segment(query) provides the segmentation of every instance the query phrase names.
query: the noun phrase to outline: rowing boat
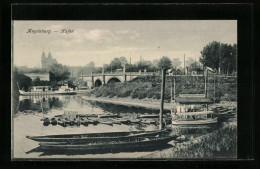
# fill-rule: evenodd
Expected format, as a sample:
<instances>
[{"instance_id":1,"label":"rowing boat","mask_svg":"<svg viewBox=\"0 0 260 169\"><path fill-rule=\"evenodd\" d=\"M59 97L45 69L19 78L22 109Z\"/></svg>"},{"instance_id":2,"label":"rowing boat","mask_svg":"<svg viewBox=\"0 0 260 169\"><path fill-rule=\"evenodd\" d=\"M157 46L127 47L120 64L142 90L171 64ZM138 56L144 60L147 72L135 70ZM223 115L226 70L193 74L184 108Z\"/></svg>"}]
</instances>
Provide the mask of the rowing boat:
<instances>
[{"instance_id":1,"label":"rowing boat","mask_svg":"<svg viewBox=\"0 0 260 169\"><path fill-rule=\"evenodd\" d=\"M139 115L139 118L159 118L159 114L142 114L144 115Z\"/></svg>"},{"instance_id":2,"label":"rowing boat","mask_svg":"<svg viewBox=\"0 0 260 169\"><path fill-rule=\"evenodd\" d=\"M173 136L143 136L130 138L122 140L121 139L113 140L97 140L87 143L82 144L78 144L56 143L40 143L40 148L44 150L63 150L61 151L68 150L85 150L83 151L90 150L92 151L97 150L101 151L104 150L111 150L109 151L118 150L122 151L126 150L128 151L131 149L137 149L152 148L156 148L160 149L161 147L165 145L172 140L176 139L178 137L175 135Z\"/></svg>"},{"instance_id":3,"label":"rowing boat","mask_svg":"<svg viewBox=\"0 0 260 169\"><path fill-rule=\"evenodd\" d=\"M115 118L119 116L117 114L109 113L107 114L102 114L98 115L98 118Z\"/></svg>"},{"instance_id":4,"label":"rowing boat","mask_svg":"<svg viewBox=\"0 0 260 169\"><path fill-rule=\"evenodd\" d=\"M49 143L53 142L60 143L65 143L76 144L87 143L99 140L100 141L113 141L117 140L121 141L130 139L131 138L149 136L162 135L166 135L170 133L166 130L158 130L154 131L140 131L120 132L114 132L98 133L78 134L57 135L37 136L26 136L26 138L36 141L41 142Z\"/></svg>"}]
</instances>

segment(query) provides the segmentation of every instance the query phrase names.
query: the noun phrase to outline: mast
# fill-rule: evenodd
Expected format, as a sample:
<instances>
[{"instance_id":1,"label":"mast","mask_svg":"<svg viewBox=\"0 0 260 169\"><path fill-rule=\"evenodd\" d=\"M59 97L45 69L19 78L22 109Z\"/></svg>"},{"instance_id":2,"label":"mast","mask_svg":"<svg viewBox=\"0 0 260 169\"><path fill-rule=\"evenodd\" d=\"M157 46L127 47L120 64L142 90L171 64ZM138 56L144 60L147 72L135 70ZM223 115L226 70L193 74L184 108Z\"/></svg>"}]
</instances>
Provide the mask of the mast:
<instances>
[{"instance_id":1,"label":"mast","mask_svg":"<svg viewBox=\"0 0 260 169\"><path fill-rule=\"evenodd\" d=\"M184 56L184 76L186 74L185 61L185 53Z\"/></svg>"},{"instance_id":2,"label":"mast","mask_svg":"<svg viewBox=\"0 0 260 169\"><path fill-rule=\"evenodd\" d=\"M166 70L164 67L162 70L162 76L161 91L161 104L160 108L159 123L159 130L162 130L163 126L163 114L164 98L165 82Z\"/></svg>"},{"instance_id":3,"label":"mast","mask_svg":"<svg viewBox=\"0 0 260 169\"><path fill-rule=\"evenodd\" d=\"M131 51L130 54L130 81L132 79L131 76Z\"/></svg>"},{"instance_id":4,"label":"mast","mask_svg":"<svg viewBox=\"0 0 260 169\"><path fill-rule=\"evenodd\" d=\"M173 97L175 102L175 92L176 94L175 89L176 91L175 86L175 78L174 81L174 92Z\"/></svg>"},{"instance_id":5,"label":"mast","mask_svg":"<svg viewBox=\"0 0 260 169\"><path fill-rule=\"evenodd\" d=\"M213 100L214 102L213 103L215 104L215 86L216 88L215 83L215 73L213 73L214 79L214 96Z\"/></svg>"},{"instance_id":6,"label":"mast","mask_svg":"<svg viewBox=\"0 0 260 169\"><path fill-rule=\"evenodd\" d=\"M207 78L208 72L207 74L208 70L206 68L207 73L206 71L205 82L205 87L204 85L205 89L205 98L207 98Z\"/></svg>"},{"instance_id":7,"label":"mast","mask_svg":"<svg viewBox=\"0 0 260 169\"><path fill-rule=\"evenodd\" d=\"M172 105L173 93L172 95L173 89L172 90L173 87L172 86L173 84L171 79L171 103L170 101L171 105L171 114L172 112Z\"/></svg>"}]
</instances>

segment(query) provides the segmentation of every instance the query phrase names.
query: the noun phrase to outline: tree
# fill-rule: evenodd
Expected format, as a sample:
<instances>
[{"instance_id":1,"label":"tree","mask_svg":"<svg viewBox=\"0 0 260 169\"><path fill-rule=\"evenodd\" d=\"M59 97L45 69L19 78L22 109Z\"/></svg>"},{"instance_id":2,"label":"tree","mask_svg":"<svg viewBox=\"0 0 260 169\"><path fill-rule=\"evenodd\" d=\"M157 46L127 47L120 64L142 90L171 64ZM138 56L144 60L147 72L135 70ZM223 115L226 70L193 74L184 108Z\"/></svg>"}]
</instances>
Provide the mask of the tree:
<instances>
[{"instance_id":1,"label":"tree","mask_svg":"<svg viewBox=\"0 0 260 169\"><path fill-rule=\"evenodd\" d=\"M172 60L172 64L176 70L177 69L180 68L182 62L181 61L179 58L175 58Z\"/></svg>"},{"instance_id":2,"label":"tree","mask_svg":"<svg viewBox=\"0 0 260 169\"><path fill-rule=\"evenodd\" d=\"M33 85L35 86L39 86L37 85L41 84L41 81L39 76L37 76L33 81Z\"/></svg>"},{"instance_id":3,"label":"tree","mask_svg":"<svg viewBox=\"0 0 260 169\"><path fill-rule=\"evenodd\" d=\"M190 57L186 60L186 66L190 67L191 64L195 63L195 60Z\"/></svg>"},{"instance_id":4,"label":"tree","mask_svg":"<svg viewBox=\"0 0 260 169\"><path fill-rule=\"evenodd\" d=\"M122 69L123 68L121 62L119 58L115 58L111 61L110 65L112 69L112 71L116 70L117 69Z\"/></svg>"},{"instance_id":5,"label":"tree","mask_svg":"<svg viewBox=\"0 0 260 169\"><path fill-rule=\"evenodd\" d=\"M233 46L229 44L223 44L219 42L214 41L205 46L201 52L202 56L200 59L200 62L205 66L207 66L217 70L221 69L223 73L233 73L235 70L236 72L236 63L237 53L236 44L233 45Z\"/></svg>"},{"instance_id":6,"label":"tree","mask_svg":"<svg viewBox=\"0 0 260 169\"><path fill-rule=\"evenodd\" d=\"M220 42L213 41L206 46L205 46L201 52L202 57L200 58L200 62L205 66L211 67L212 68L216 70L218 70L220 65L221 55L221 46Z\"/></svg>"},{"instance_id":7,"label":"tree","mask_svg":"<svg viewBox=\"0 0 260 169\"><path fill-rule=\"evenodd\" d=\"M50 73L50 81L54 84L52 85L57 85L58 82L62 82L70 78L70 72L69 72L67 67L65 66L60 65L62 64L53 64L52 66L51 64L49 75Z\"/></svg>"},{"instance_id":8,"label":"tree","mask_svg":"<svg viewBox=\"0 0 260 169\"><path fill-rule=\"evenodd\" d=\"M168 69L172 68L172 63L170 59L166 56L164 56L159 60L158 65L158 67L161 69Z\"/></svg>"},{"instance_id":9,"label":"tree","mask_svg":"<svg viewBox=\"0 0 260 169\"><path fill-rule=\"evenodd\" d=\"M85 66L88 68L95 68L95 63L92 61L91 61Z\"/></svg>"},{"instance_id":10,"label":"tree","mask_svg":"<svg viewBox=\"0 0 260 169\"><path fill-rule=\"evenodd\" d=\"M121 63L121 65L122 67L127 64L127 59L123 56L119 58L119 59Z\"/></svg>"},{"instance_id":11,"label":"tree","mask_svg":"<svg viewBox=\"0 0 260 169\"><path fill-rule=\"evenodd\" d=\"M152 65L153 64L149 61L139 61L136 65L138 70L142 70L151 71Z\"/></svg>"},{"instance_id":12,"label":"tree","mask_svg":"<svg viewBox=\"0 0 260 169\"><path fill-rule=\"evenodd\" d=\"M18 71L16 68L13 74L13 81L12 79L13 85L13 89L14 93L18 92L18 84L20 89L24 89L26 92L32 84L32 79L30 77L26 76L23 74L18 73Z\"/></svg>"}]
</instances>

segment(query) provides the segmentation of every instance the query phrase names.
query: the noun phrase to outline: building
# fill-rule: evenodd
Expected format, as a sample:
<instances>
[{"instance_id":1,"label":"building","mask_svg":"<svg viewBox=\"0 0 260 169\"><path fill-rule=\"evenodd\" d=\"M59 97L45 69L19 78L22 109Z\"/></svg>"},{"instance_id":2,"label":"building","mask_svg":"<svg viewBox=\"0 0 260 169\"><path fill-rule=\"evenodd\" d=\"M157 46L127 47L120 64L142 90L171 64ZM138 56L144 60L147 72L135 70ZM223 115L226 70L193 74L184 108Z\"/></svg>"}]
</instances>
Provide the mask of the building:
<instances>
[{"instance_id":1,"label":"building","mask_svg":"<svg viewBox=\"0 0 260 169\"><path fill-rule=\"evenodd\" d=\"M56 59L52 58L52 55L50 51L49 52L47 58L46 56L44 50L41 56L41 60L42 68L45 69L49 69L52 64L58 63Z\"/></svg>"}]
</instances>

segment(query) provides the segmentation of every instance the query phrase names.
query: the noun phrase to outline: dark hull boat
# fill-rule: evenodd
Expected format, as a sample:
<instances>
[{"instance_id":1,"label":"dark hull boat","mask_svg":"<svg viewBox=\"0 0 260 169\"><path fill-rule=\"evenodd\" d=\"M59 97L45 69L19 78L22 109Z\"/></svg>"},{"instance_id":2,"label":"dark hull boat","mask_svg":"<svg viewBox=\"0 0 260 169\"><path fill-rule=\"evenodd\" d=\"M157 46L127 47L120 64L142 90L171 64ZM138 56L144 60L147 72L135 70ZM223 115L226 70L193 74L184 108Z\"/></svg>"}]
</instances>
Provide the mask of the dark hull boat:
<instances>
[{"instance_id":1,"label":"dark hull boat","mask_svg":"<svg viewBox=\"0 0 260 169\"><path fill-rule=\"evenodd\" d=\"M40 149L44 150L63 150L61 151L68 150L85 150L83 151L89 150L93 151L98 150L98 151L107 150L113 151L114 150L118 150L122 152L126 150L128 150L126 151L140 149L149 148L155 148L159 149L164 146L169 142L175 139L176 139L177 136L159 136L161 137L153 136L142 136L138 137L130 138L126 140L116 140L110 141L96 140L96 141L85 144L76 144L56 143L57 142L51 143L40 143Z\"/></svg>"},{"instance_id":2,"label":"dark hull boat","mask_svg":"<svg viewBox=\"0 0 260 169\"><path fill-rule=\"evenodd\" d=\"M43 143L54 143L67 144L65 143L74 144L82 144L89 143L97 141L107 142L108 141L124 141L135 138L141 137L156 136L169 135L169 132L166 130L159 130L155 131L141 131L121 132L117 132L99 133L79 134L59 135L39 136L27 136L27 138L36 141Z\"/></svg>"}]
</instances>

